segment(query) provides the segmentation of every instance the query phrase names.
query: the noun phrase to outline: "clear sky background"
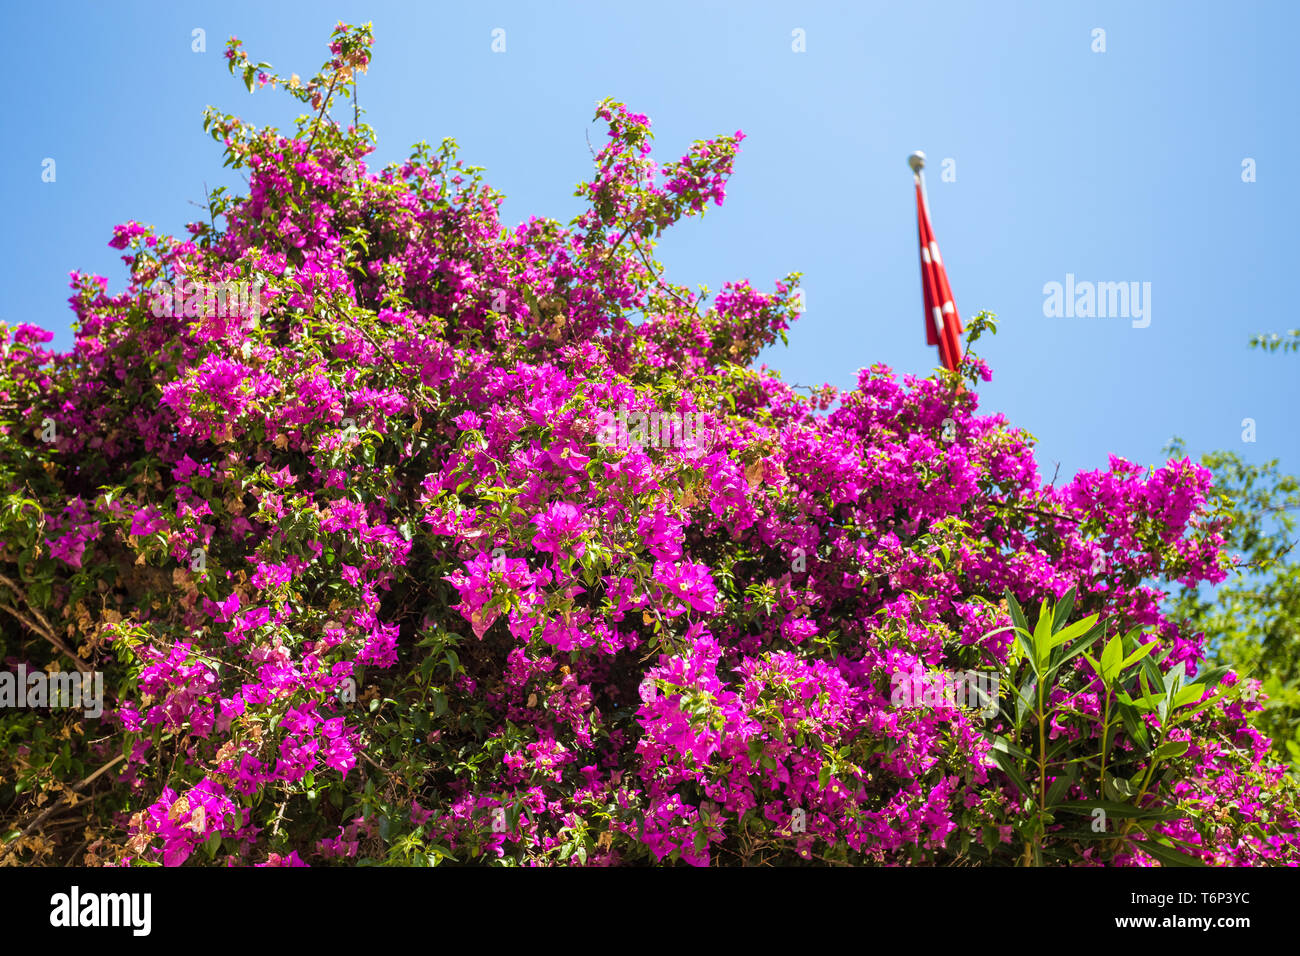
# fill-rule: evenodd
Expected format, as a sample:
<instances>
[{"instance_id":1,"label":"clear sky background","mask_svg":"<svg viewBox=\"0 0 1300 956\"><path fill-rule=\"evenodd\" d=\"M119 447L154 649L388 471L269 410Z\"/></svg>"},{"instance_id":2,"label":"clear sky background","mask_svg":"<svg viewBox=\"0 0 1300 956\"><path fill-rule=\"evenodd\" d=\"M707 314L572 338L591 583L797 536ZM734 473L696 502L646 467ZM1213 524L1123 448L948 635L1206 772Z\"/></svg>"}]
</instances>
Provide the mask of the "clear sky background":
<instances>
[{"instance_id":1,"label":"clear sky background","mask_svg":"<svg viewBox=\"0 0 1300 956\"><path fill-rule=\"evenodd\" d=\"M200 215L205 186L244 187L200 125L206 104L288 130L299 104L269 89L250 94L226 70L222 49L230 34L281 73L314 74L336 21L376 25L373 68L361 79L360 102L379 137L377 164L403 159L413 142L452 136L506 199L502 215L509 226L534 214L566 221L580 210L573 186L589 175L595 101L610 95L651 116L658 160L677 159L693 140L742 129L747 135L725 205L668 232L659 250L674 281L718 289L724 280L747 278L763 289L791 270L803 271L808 313L763 359L792 383L852 386L857 369L882 361L901 373L928 374L939 360L924 338L913 194L906 156L926 149L934 225L962 317L984 308L999 315L1000 333L976 346L995 371L980 403L1037 435L1043 476L1105 466L1110 453L1154 464L1171 435L1185 437L1192 454L1223 447L1300 472L1300 357L1248 349L1251 334L1299 326L1292 298L1300 200L1295 3L1097 2L738 2L282 3L206 2L43 3L12 5L2 101L0 319L52 328L59 349L72 344L66 273L75 268L108 276L112 292L126 283L119 252L106 246L115 224L135 219L176 234ZM1069 274L1088 281L1151 282L1151 325L1138 330L1125 318L1046 318L1043 286ZM492 29L506 29L506 53L492 53ZM195 27L206 30L206 54L190 50ZM40 179L45 157L57 160L55 183ZM1243 418L1257 422L1257 442L1243 442ZM1257 182L1241 181L1245 158L1255 159ZM796 28L805 31L806 53L791 50ZM940 179L945 158L954 160L955 183ZM1093 52L1095 28L1105 29L1105 53Z\"/></svg>"}]
</instances>

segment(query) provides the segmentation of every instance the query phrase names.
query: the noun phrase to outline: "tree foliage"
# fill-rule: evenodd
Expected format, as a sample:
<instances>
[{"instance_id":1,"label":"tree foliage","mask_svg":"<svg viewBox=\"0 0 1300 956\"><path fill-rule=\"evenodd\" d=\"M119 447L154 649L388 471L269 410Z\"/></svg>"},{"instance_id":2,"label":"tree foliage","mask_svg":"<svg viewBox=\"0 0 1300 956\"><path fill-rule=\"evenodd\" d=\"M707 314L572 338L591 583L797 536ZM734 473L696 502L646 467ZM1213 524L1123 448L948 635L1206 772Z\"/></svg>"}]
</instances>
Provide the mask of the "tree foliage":
<instances>
[{"instance_id":1,"label":"tree foliage","mask_svg":"<svg viewBox=\"0 0 1300 956\"><path fill-rule=\"evenodd\" d=\"M1296 511L1300 509L1300 484L1294 476L1281 472L1276 459L1259 466L1246 463L1235 453L1222 451L1204 455L1201 462L1215 474L1215 511L1226 520L1224 549L1233 569L1230 578L1218 588L1184 587L1171 605L1171 613L1189 632L1206 634L1206 647L1216 661L1230 666L1249 681L1248 697L1263 707L1254 723L1272 742L1276 756L1300 770L1300 743L1297 739L1297 725L1300 721L1300 563L1296 549ZM1171 449L1180 454L1183 445L1175 443Z\"/></svg>"},{"instance_id":2,"label":"tree foliage","mask_svg":"<svg viewBox=\"0 0 1300 956\"><path fill-rule=\"evenodd\" d=\"M1150 469L1117 459L1060 487L1041 482L1027 433L979 410L974 386L992 374L979 358L925 379L864 368L854 390L801 393L753 361L798 318L798 273L762 291L742 280L713 293L672 284L653 254L663 230L722 202L742 133L695 142L678 161L655 163L649 119L607 100L595 112L607 130L575 220L500 224L498 195L447 141L377 172L366 167L374 137L353 104L349 126L330 115L370 63L370 28L339 25L319 74L283 79L230 43L229 66L252 88L284 90L310 108L289 136L210 109L204 126L248 180L247 195L212 194L209 217L178 239L132 221L114 231L130 278L116 295L103 277L73 274L76 345L59 355L33 326L2 327L0 466L0 649L11 665L101 671L108 696L102 720L63 709L7 709L0 718L0 802L7 860L102 863L765 863L1269 862L1297 860L1296 796L1248 720L1236 677L1208 670L1201 641L1159 610L1173 584L1221 581L1222 522L1208 513L1209 471L1181 458ZM934 694L934 676L975 672L997 681L996 708ZM1110 829L1079 828L1075 810L1110 808ZM1018 606L1040 609L1033 628Z\"/></svg>"}]
</instances>

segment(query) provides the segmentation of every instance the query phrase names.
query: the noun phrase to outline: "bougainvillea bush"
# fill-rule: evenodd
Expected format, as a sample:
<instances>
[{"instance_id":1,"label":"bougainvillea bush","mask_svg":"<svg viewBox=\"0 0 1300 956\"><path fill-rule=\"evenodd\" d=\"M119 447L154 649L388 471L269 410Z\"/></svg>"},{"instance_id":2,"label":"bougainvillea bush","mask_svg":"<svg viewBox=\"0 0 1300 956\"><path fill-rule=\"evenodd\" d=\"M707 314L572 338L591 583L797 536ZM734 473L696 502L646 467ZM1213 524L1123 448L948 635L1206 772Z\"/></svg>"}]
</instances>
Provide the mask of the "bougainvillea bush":
<instances>
[{"instance_id":1,"label":"bougainvillea bush","mask_svg":"<svg viewBox=\"0 0 1300 956\"><path fill-rule=\"evenodd\" d=\"M650 120L608 100L596 112L608 134L579 193L587 209L566 226L543 218L503 227L496 194L447 142L380 171L366 165L375 138L349 103L370 56L370 28L338 26L327 64L310 80L280 77L230 41L227 63L253 89L286 93L307 107L292 136L210 110L204 125L248 183L246 196L212 193L209 213L180 239L131 221L114 231L130 280L115 294L104 277L73 273L76 344L65 354L45 348L52 335L28 324L1 326L0 613L5 668L103 674L104 714L39 705L0 711L0 813L5 861L129 865L746 864L1295 863L1300 857L1295 795L1249 718L1262 705L1233 674L1203 667L1200 635L1182 633L1161 612L1167 586L1223 579L1222 527L1205 515L1210 474L1184 458L1149 470L1119 459L1060 486L1040 479L1028 434L976 409L982 360L922 380L873 365L850 391L793 389L755 360L799 315L798 273L763 291L742 280L713 293L673 285L652 253L663 230L722 201L742 133L697 142L675 163L652 160ZM980 674L984 696L934 692L944 674Z\"/></svg>"}]
</instances>

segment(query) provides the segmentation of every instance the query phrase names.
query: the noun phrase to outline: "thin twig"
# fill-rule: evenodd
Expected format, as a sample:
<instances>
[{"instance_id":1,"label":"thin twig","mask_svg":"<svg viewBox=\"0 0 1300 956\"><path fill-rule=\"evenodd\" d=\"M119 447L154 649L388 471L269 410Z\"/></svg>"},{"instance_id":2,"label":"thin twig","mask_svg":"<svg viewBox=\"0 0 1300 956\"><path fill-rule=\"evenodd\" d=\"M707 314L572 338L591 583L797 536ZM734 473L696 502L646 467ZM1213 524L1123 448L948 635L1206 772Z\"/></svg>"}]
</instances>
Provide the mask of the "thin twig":
<instances>
[{"instance_id":1,"label":"thin twig","mask_svg":"<svg viewBox=\"0 0 1300 956\"><path fill-rule=\"evenodd\" d=\"M331 79L331 83L323 100L322 106L313 125L313 131L306 150L307 155L311 155L311 149L319 129L319 123L330 104L331 99L338 77L336 73Z\"/></svg>"},{"instance_id":2,"label":"thin twig","mask_svg":"<svg viewBox=\"0 0 1300 956\"><path fill-rule=\"evenodd\" d=\"M700 318L697 306L681 298L671 286L662 279L663 269L656 271L646 257L646 253L637 241L633 235L633 243L641 257L643 263L650 272L660 289L667 292L690 311L695 317Z\"/></svg>"},{"instance_id":3,"label":"thin twig","mask_svg":"<svg viewBox=\"0 0 1300 956\"><path fill-rule=\"evenodd\" d=\"M1072 516L1009 504L985 499L977 502L991 507L1008 509L1022 513L1030 514L1079 524L1083 523L1083 519L1076 518Z\"/></svg>"},{"instance_id":4,"label":"thin twig","mask_svg":"<svg viewBox=\"0 0 1300 956\"><path fill-rule=\"evenodd\" d=\"M21 598L33 615L35 621L27 617L16 608L5 604L0 604L0 608L5 611L46 640L71 659L81 673L90 673L92 669L76 652L60 639L39 610L32 605L23 592L15 583L4 575L0 575L0 583L14 593L17 598Z\"/></svg>"},{"instance_id":5,"label":"thin twig","mask_svg":"<svg viewBox=\"0 0 1300 956\"><path fill-rule=\"evenodd\" d=\"M126 754L121 754L95 771L90 775L64 792L62 796L52 804L31 823L23 831L17 839L25 838L37 828L74 793L88 785L111 768L126 758Z\"/></svg>"},{"instance_id":6,"label":"thin twig","mask_svg":"<svg viewBox=\"0 0 1300 956\"><path fill-rule=\"evenodd\" d=\"M272 828L271 835L273 839L278 837L285 810L288 802L288 797L280 803Z\"/></svg>"}]
</instances>

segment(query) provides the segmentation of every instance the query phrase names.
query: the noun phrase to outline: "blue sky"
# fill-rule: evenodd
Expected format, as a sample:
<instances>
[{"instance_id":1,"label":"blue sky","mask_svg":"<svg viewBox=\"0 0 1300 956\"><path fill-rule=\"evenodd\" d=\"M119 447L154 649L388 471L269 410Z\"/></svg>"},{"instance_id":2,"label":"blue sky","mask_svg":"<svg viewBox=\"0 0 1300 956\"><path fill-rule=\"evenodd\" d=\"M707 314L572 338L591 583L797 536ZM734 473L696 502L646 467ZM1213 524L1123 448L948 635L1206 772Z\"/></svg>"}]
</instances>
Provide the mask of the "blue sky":
<instances>
[{"instance_id":1,"label":"blue sky","mask_svg":"<svg viewBox=\"0 0 1300 956\"><path fill-rule=\"evenodd\" d=\"M1036 435L1044 477L1104 466L1110 453L1153 464L1171 435L1183 435L1193 454L1221 447L1300 472L1299 357L1249 350L1251 334L1300 326L1285 304L1295 271L1300 175L1295 118L1297 5L1287 3L1101 2L712 3L534 3L28 3L12 9L0 172L7 216L0 259L0 319L54 329L58 348L72 343L66 273L75 268L107 275L114 291L126 281L118 252L107 247L114 224L135 218L175 233L199 214L205 186L242 187L200 125L209 103L253 121L290 128L298 104L269 90L250 95L224 68L223 43L232 33L279 72L311 75L324 58L327 35L336 21L375 23L374 62L359 99L379 137L378 164L404 158L413 142L451 137L507 198L502 214L509 225L536 214L566 221L580 209L572 189L591 169L587 143L595 101L611 95L653 118L657 159L676 159L694 139L742 129L747 135L725 205L666 234L659 251L675 281L718 289L726 279L748 278L763 289L791 270L803 271L808 313L764 359L793 383L852 385L858 368L882 361L901 373L928 374L939 358L925 343L908 152L926 149L934 225L962 316L985 308L999 315L1000 333L977 347L995 370L981 403ZM1043 287L1069 274L1079 281L1151 283L1150 326L1138 329L1126 318L1048 318ZM195 27L206 30L206 54L190 50ZM506 30L506 52L492 53L492 29ZM56 182L42 182L42 160L56 159ZM1242 442L1244 418L1256 420L1257 442ZM953 159L956 181L941 181L942 160ZM1256 182L1241 180L1246 158L1255 160ZM806 53L791 50L795 29L804 30ZM1105 52L1094 52L1096 28L1105 29Z\"/></svg>"}]
</instances>

